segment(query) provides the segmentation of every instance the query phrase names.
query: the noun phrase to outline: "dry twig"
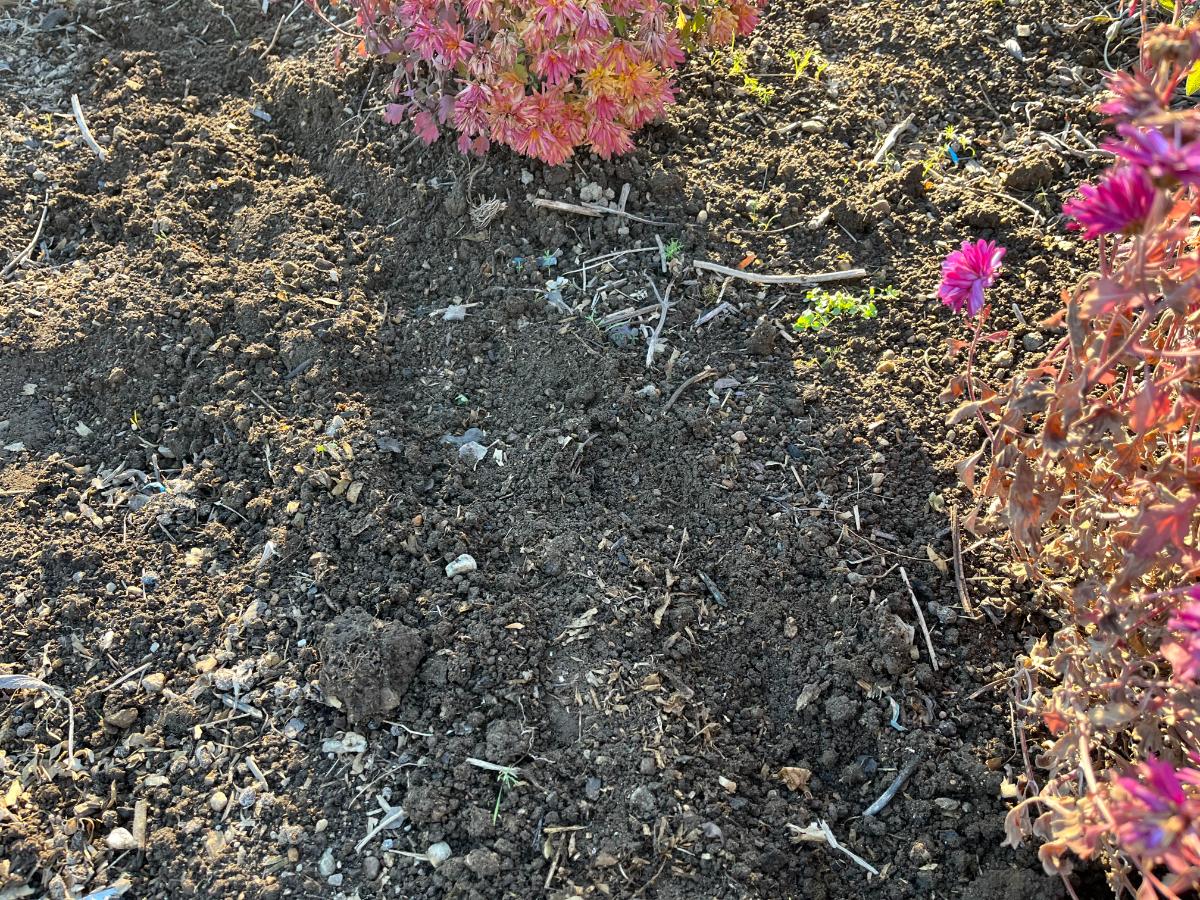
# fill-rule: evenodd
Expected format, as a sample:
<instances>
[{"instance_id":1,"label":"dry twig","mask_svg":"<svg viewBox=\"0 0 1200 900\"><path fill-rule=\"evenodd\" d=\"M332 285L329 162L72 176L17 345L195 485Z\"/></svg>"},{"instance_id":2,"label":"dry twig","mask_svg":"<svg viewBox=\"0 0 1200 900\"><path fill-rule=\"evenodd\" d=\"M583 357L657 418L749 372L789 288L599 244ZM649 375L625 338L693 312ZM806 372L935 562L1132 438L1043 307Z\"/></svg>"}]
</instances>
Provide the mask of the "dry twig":
<instances>
[{"instance_id":1,"label":"dry twig","mask_svg":"<svg viewBox=\"0 0 1200 900\"><path fill-rule=\"evenodd\" d=\"M31 256L42 233L48 213L48 191L47 191L38 225L31 240L24 249L14 256L0 273L0 279L6 278L10 274L27 259Z\"/></svg>"},{"instance_id":2,"label":"dry twig","mask_svg":"<svg viewBox=\"0 0 1200 900\"><path fill-rule=\"evenodd\" d=\"M861 279L866 277L868 273L865 269L851 269L842 271L808 274L782 275L770 275L747 272L703 260L694 260L693 265L697 270L711 272L733 278L761 284L793 284L802 285Z\"/></svg>"},{"instance_id":3,"label":"dry twig","mask_svg":"<svg viewBox=\"0 0 1200 900\"><path fill-rule=\"evenodd\" d=\"M71 94L71 104L75 119L85 143L103 163L107 161L107 152L101 148L92 135L85 118L77 94Z\"/></svg>"},{"instance_id":4,"label":"dry twig","mask_svg":"<svg viewBox=\"0 0 1200 900\"><path fill-rule=\"evenodd\" d=\"M863 813L864 817L875 816L885 808L914 773L921 763L924 757L923 753L917 752L900 771L896 777L878 799L869 806Z\"/></svg>"},{"instance_id":5,"label":"dry twig","mask_svg":"<svg viewBox=\"0 0 1200 900\"><path fill-rule=\"evenodd\" d=\"M939 667L930 633L927 626L925 618L913 589L905 568L901 565L899 572L908 591L925 641L933 670L938 671Z\"/></svg>"}]
</instances>

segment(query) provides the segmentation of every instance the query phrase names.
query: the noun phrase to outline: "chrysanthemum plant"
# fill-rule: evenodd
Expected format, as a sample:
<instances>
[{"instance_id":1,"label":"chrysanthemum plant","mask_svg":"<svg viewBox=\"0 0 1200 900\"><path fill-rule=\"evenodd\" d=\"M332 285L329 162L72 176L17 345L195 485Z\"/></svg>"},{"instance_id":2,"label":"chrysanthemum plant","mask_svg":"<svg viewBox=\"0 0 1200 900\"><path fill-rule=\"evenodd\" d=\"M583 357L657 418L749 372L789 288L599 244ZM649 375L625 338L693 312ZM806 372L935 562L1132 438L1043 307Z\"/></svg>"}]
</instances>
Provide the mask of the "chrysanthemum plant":
<instances>
[{"instance_id":1,"label":"chrysanthemum plant","mask_svg":"<svg viewBox=\"0 0 1200 900\"><path fill-rule=\"evenodd\" d=\"M419 139L432 144L444 130L456 134L460 151L482 155L495 142L550 164L563 164L582 146L606 158L631 151L634 132L661 115L674 98L670 76L690 52L709 47L726 46L754 29L764 0L472 0L348 0L362 35L358 50L396 64L385 119L394 124L408 122Z\"/></svg>"},{"instance_id":2,"label":"chrysanthemum plant","mask_svg":"<svg viewBox=\"0 0 1200 900\"><path fill-rule=\"evenodd\" d=\"M986 298L1001 252L991 244L967 244L944 262L942 299L975 320L964 371L950 386L949 395L959 404L949 421L976 424L983 446L960 465L961 478L980 502L967 523L979 530L998 525L1009 533L1017 564L1059 615L1061 627L1020 660L1012 686L1014 702L1032 729L1021 729L1019 799L1006 822L1009 843L1035 836L1046 870L1067 877L1077 859L1105 864L1114 890L1142 898L1189 896L1200 886L1200 589L1194 586L1200 567L1200 445L1195 436L1200 408L1200 268L1196 221L1200 180L1200 112L1182 98L1184 80L1200 58L1200 29L1162 26L1144 37L1136 71L1112 77L1105 111L1120 138L1106 145L1115 157L1111 168L1063 208L1068 224L1097 245L1097 271L1063 294L1063 307L1048 324L1064 335L1039 363L995 388L981 379L971 362L981 341L1005 339L1005 334L985 334Z\"/></svg>"}]
</instances>

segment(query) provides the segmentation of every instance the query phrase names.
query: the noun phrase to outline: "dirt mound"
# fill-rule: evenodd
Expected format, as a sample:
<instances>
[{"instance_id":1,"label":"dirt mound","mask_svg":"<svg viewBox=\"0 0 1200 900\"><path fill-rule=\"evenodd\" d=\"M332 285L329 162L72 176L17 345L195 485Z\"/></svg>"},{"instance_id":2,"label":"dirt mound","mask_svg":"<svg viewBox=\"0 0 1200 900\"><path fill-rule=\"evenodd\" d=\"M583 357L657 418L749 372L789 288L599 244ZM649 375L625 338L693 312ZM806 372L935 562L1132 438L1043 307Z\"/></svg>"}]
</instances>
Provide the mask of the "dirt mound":
<instances>
[{"instance_id":1,"label":"dirt mound","mask_svg":"<svg viewBox=\"0 0 1200 900\"><path fill-rule=\"evenodd\" d=\"M1001 782L1022 767L997 677L1042 621L986 543L967 547L970 595L997 618L968 618L948 563L956 462L974 436L943 423L944 339L959 326L930 300L938 258L970 228L990 228L1010 247L996 318L1014 334L983 366L1011 366L1030 328L1087 259L1047 223L1088 157L1067 152L1095 121L1074 70L1103 38L1064 3L1024 3L1023 59L1005 49L1012 11L986 4L774 5L748 60L777 91L761 106L720 63L699 62L681 75L678 106L630 158L549 169L501 153L469 162L442 145L424 150L377 120L382 70L332 71L331 42L301 10L188 0L175 4L78 3L43 30L44 5L3 12L5 52L30 90L0 95L12 135L0 156L2 266L46 226L0 289L0 589L0 671L36 675L73 698L77 771L66 774L66 711L29 692L5 696L3 883L63 898L129 878L138 897L441 896L849 897L1060 896L1029 851L1002 850ZM871 321L841 321L817 335L792 333L805 292L719 280L691 267L697 257L774 273L868 268L867 286L897 288ZM533 205L534 200L621 202L627 215L577 216ZM879 872L878 879L829 846L793 838L816 821ZM862 816L916 752L923 760L886 810ZM82 146L66 99L75 92L107 163ZM915 115L884 165L866 165L885 133ZM936 669L920 636L902 565L932 632ZM789 50L828 61L820 77L788 70ZM480 431L468 453L442 438ZM446 574L464 553L477 567Z\"/></svg>"}]
</instances>

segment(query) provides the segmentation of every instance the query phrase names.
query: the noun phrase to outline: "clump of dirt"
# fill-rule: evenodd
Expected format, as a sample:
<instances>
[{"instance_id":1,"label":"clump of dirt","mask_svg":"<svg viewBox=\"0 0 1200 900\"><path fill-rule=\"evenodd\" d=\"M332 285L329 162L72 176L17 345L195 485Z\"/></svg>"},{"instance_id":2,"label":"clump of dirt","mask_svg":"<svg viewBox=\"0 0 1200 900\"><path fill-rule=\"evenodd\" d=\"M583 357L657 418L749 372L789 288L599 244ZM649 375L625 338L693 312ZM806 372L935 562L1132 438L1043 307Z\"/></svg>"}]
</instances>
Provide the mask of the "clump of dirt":
<instances>
[{"instance_id":1,"label":"clump of dirt","mask_svg":"<svg viewBox=\"0 0 1200 900\"><path fill-rule=\"evenodd\" d=\"M418 632L399 623L380 621L361 608L355 607L344 611L326 625L319 649L321 660L320 685L327 699L345 710L350 722L357 722L386 713L399 705L426 654L426 645Z\"/></svg>"}]
</instances>

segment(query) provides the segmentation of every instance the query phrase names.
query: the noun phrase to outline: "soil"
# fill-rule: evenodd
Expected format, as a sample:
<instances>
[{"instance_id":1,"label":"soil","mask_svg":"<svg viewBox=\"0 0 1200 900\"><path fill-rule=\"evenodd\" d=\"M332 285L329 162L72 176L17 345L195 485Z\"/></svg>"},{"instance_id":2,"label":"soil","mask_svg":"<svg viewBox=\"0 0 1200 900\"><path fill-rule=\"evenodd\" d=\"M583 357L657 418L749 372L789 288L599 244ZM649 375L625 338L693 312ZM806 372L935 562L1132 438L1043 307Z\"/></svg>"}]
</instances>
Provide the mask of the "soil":
<instances>
[{"instance_id":1,"label":"soil","mask_svg":"<svg viewBox=\"0 0 1200 900\"><path fill-rule=\"evenodd\" d=\"M1053 898L1065 895L1028 849L1003 848L1001 782L1021 772L1001 675L1048 619L1007 573L997 544L965 538L969 617L954 582L948 510L963 503L953 465L976 447L972 431L945 426L946 339L963 328L932 296L940 257L965 237L996 237L1009 248L994 319L1012 337L985 352L985 369L1000 371L1050 338L1035 325L1091 260L1057 220L1058 203L1092 167L1105 29L1059 0L773 4L747 58L775 94L765 105L749 96L721 59L696 61L681 73L678 104L629 158L550 169L500 152L471 162L442 144L424 149L378 119L386 71L362 60L335 71L332 38L300 6L200 0L117 2L0 4L0 67L5 139L0 160L0 399L0 674L34 675L73 701L75 768L67 765L68 708L47 692L5 690L0 703L0 896L76 897L112 885L137 897L556 897ZM816 335L792 333L805 290L731 282L693 269L694 258L736 265L752 252L748 270L783 274L863 267L883 297L877 319L840 320ZM627 185L626 216L585 217L532 206L531 199L618 201ZM923 760L883 813L862 815L916 753ZM817 821L880 874L800 832ZM886 132L911 114L912 125L878 166L869 163ZM102 162L80 140L71 94L108 158ZM789 53L813 49L829 64L794 77ZM668 286L671 301L652 361L646 353ZM929 626L936 669L918 627L914 598ZM949 125L960 138L957 165L943 147ZM556 303L544 283L567 278ZM614 325L613 312L651 308Z\"/></svg>"}]
</instances>

